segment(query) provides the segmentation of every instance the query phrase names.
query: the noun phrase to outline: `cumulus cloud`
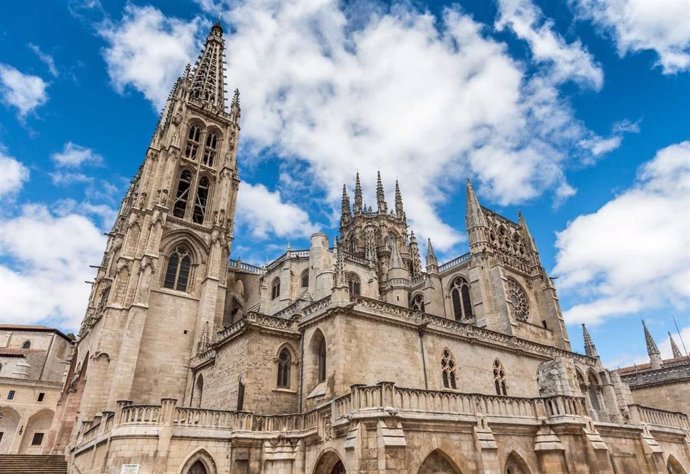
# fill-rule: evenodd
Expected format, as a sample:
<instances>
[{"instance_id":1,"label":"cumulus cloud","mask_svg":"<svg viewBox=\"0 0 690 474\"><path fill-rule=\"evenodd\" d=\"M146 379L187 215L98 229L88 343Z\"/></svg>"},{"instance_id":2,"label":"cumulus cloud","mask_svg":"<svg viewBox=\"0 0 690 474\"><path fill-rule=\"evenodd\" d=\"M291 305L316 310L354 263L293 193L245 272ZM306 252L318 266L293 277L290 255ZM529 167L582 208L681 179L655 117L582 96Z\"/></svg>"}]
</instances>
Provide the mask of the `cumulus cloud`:
<instances>
[{"instance_id":1,"label":"cumulus cloud","mask_svg":"<svg viewBox=\"0 0 690 474\"><path fill-rule=\"evenodd\" d=\"M50 55L41 50L40 47L30 42L27 46L46 66L50 74L54 77L58 77L58 71L54 61L54 58Z\"/></svg>"},{"instance_id":2,"label":"cumulus cloud","mask_svg":"<svg viewBox=\"0 0 690 474\"><path fill-rule=\"evenodd\" d=\"M5 104L16 108L19 112L20 118L24 118L29 113L46 102L49 99L46 91L48 84L41 78L37 76L23 73L11 66L0 63L0 97Z\"/></svg>"},{"instance_id":3,"label":"cumulus cloud","mask_svg":"<svg viewBox=\"0 0 690 474\"><path fill-rule=\"evenodd\" d=\"M90 288L83 281L93 279L93 272L87 265L99 263L106 243L102 231L85 216L73 213L58 216L42 205L25 205L16 216L0 220L0 299L3 303L3 310L0 314L0 320L5 323L33 324L40 322L74 330L78 328L88 299Z\"/></svg>"},{"instance_id":4,"label":"cumulus cloud","mask_svg":"<svg viewBox=\"0 0 690 474\"><path fill-rule=\"evenodd\" d=\"M542 12L537 8L531 0L498 0L499 16L495 27L500 31L509 29L519 38L527 42L536 61L550 65L550 75L555 81L562 82L572 80L583 86L598 90L602 88L604 76L601 66L597 64L592 56L579 41L568 44L563 37L553 30L553 21L544 19Z\"/></svg>"},{"instance_id":5,"label":"cumulus cloud","mask_svg":"<svg viewBox=\"0 0 690 474\"><path fill-rule=\"evenodd\" d=\"M242 181L240 185L236 212L238 225L248 227L254 237L265 238L270 236L285 237L307 237L318 230L317 226L311 223L308 214L296 205L284 202L279 192L275 191L270 191L262 184L253 185Z\"/></svg>"},{"instance_id":6,"label":"cumulus cloud","mask_svg":"<svg viewBox=\"0 0 690 474\"><path fill-rule=\"evenodd\" d=\"M0 199L6 196L17 192L29 178L29 169L13 157L6 155L0 146Z\"/></svg>"},{"instance_id":7,"label":"cumulus cloud","mask_svg":"<svg viewBox=\"0 0 690 474\"><path fill-rule=\"evenodd\" d=\"M612 36L620 55L647 50L654 51L658 56L658 62L664 73L668 74L690 69L690 22L681 19L687 18L690 11L690 0L570 0L570 3L580 17L590 20L601 29Z\"/></svg>"},{"instance_id":8,"label":"cumulus cloud","mask_svg":"<svg viewBox=\"0 0 690 474\"><path fill-rule=\"evenodd\" d=\"M196 38L201 23L200 19L185 21L164 16L160 10L150 6L140 7L129 4L125 8L121 22L104 21L99 31L108 44L103 53L111 82L118 92L123 93L129 85L139 91L158 108L162 107L173 84L191 58L198 54L199 44Z\"/></svg>"},{"instance_id":9,"label":"cumulus cloud","mask_svg":"<svg viewBox=\"0 0 690 474\"><path fill-rule=\"evenodd\" d=\"M690 301L690 223L688 216L690 205L690 142L685 141L660 150L653 159L641 167L635 184L593 213L579 216L557 235L557 250L555 273L560 275L559 284L562 289L571 292L578 302L564 313L568 322L599 322L608 317L624 315L674 304L681 307Z\"/></svg>"},{"instance_id":10,"label":"cumulus cloud","mask_svg":"<svg viewBox=\"0 0 690 474\"><path fill-rule=\"evenodd\" d=\"M80 166L83 164L101 164L103 160L102 156L96 153L89 148L78 145L70 141L65 144L62 151L51 154L51 158L58 167L70 167L75 168Z\"/></svg>"}]
</instances>

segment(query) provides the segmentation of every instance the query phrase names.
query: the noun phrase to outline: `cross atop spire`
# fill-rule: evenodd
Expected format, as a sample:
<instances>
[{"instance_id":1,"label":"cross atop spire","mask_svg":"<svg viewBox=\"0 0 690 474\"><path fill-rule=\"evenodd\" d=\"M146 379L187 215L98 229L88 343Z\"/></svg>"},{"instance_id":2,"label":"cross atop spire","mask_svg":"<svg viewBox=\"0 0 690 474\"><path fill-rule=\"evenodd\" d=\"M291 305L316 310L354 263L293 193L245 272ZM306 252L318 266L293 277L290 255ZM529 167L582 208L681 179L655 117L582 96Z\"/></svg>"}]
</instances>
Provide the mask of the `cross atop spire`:
<instances>
[{"instance_id":1,"label":"cross atop spire","mask_svg":"<svg viewBox=\"0 0 690 474\"><path fill-rule=\"evenodd\" d=\"M206 103L211 104L221 109L225 108L224 88L225 84L224 77L223 50L224 51L223 29L220 22L216 22L213 26L206 40L205 46L195 64L192 78L191 93L191 98Z\"/></svg>"},{"instance_id":2,"label":"cross atop spire","mask_svg":"<svg viewBox=\"0 0 690 474\"><path fill-rule=\"evenodd\" d=\"M355 214L363 212L363 203L361 183L360 182L359 174L357 171L356 176L355 190L354 199L354 210Z\"/></svg>"},{"instance_id":3,"label":"cross atop spire","mask_svg":"<svg viewBox=\"0 0 690 474\"><path fill-rule=\"evenodd\" d=\"M668 334L670 341L672 353L674 359L681 358L684 356L682 354L675 342L670 332L668 332Z\"/></svg>"},{"instance_id":4,"label":"cross atop spire","mask_svg":"<svg viewBox=\"0 0 690 474\"><path fill-rule=\"evenodd\" d=\"M587 356L594 357L598 357L598 353L590 335L585 325L586 324L582 324L585 352Z\"/></svg>"},{"instance_id":5,"label":"cross atop spire","mask_svg":"<svg viewBox=\"0 0 690 474\"><path fill-rule=\"evenodd\" d=\"M377 187L376 191L378 212L383 214L387 213L387 205L385 200L384 191L382 183L380 171L378 171L377 176Z\"/></svg>"}]
</instances>

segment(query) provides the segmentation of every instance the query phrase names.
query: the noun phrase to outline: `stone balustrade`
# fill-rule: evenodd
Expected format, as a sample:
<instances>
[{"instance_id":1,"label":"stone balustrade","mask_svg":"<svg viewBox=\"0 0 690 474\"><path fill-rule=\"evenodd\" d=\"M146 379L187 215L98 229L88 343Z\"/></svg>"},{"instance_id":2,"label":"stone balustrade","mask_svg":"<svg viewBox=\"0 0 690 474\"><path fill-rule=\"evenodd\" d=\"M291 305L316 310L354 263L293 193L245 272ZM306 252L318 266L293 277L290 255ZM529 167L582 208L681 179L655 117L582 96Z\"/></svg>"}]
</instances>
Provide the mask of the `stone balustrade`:
<instances>
[{"instance_id":1,"label":"stone balustrade","mask_svg":"<svg viewBox=\"0 0 690 474\"><path fill-rule=\"evenodd\" d=\"M150 424L154 425L159 423L161 411L161 405L130 405L125 407L121 411L120 424Z\"/></svg>"},{"instance_id":2,"label":"stone balustrade","mask_svg":"<svg viewBox=\"0 0 690 474\"><path fill-rule=\"evenodd\" d=\"M686 414L679 412L675 412L652 408L639 405L629 405L632 420L648 424L663 427L670 427L685 430L690 430L690 418Z\"/></svg>"},{"instance_id":3,"label":"stone balustrade","mask_svg":"<svg viewBox=\"0 0 690 474\"><path fill-rule=\"evenodd\" d=\"M439 273L443 273L447 271L470 261L471 259L471 253L467 252L469 253L464 254L449 261L439 266Z\"/></svg>"}]
</instances>

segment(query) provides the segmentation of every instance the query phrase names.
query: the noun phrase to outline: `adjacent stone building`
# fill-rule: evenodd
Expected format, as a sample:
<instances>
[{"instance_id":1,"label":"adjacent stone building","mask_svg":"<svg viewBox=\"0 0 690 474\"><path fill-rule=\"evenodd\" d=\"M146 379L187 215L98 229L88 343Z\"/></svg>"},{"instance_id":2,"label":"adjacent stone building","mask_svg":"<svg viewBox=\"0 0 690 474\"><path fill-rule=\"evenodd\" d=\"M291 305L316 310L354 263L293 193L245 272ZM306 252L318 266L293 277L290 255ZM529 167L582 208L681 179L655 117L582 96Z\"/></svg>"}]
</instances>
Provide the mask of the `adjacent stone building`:
<instances>
[{"instance_id":1,"label":"adjacent stone building","mask_svg":"<svg viewBox=\"0 0 690 474\"><path fill-rule=\"evenodd\" d=\"M358 175L351 200L347 187L343 189L340 232L334 241L321 232L313 235L308 249L289 251L263 268L230 259L239 178L236 159L240 119L239 92L231 98L229 113L225 110L222 27L216 23L194 68L188 68L173 88L142 165L124 199L95 280L77 347L49 437L54 451L68 454L73 472L206 473L489 473L690 472L688 414L637 405L619 375L604 368L585 329L586 355L572 352L553 282L542 267L537 248L522 214L514 221L482 206L468 181L466 222L471 251L447 262L439 262L429 240L423 266L419 242L407 224L402 191L397 184L390 210L379 175L374 206L367 205Z\"/></svg>"},{"instance_id":2,"label":"adjacent stone building","mask_svg":"<svg viewBox=\"0 0 690 474\"><path fill-rule=\"evenodd\" d=\"M42 326L0 325L0 454L40 454L46 451L48 435L69 364L73 340L58 330Z\"/></svg>"}]
</instances>

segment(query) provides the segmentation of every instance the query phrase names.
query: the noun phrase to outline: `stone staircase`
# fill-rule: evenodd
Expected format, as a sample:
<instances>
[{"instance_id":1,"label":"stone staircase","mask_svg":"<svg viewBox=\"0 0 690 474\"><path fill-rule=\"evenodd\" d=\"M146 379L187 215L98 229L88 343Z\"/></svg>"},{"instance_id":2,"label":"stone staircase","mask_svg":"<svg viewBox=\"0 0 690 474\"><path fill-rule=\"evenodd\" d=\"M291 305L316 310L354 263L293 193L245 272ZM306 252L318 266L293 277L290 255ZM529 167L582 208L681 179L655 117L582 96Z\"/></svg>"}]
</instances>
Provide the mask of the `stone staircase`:
<instances>
[{"instance_id":1,"label":"stone staircase","mask_svg":"<svg viewBox=\"0 0 690 474\"><path fill-rule=\"evenodd\" d=\"M0 473L5 474L20 474L24 473L39 474L67 474L67 463L64 457L59 455L12 455L6 454L0 456Z\"/></svg>"}]
</instances>

